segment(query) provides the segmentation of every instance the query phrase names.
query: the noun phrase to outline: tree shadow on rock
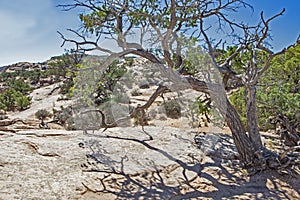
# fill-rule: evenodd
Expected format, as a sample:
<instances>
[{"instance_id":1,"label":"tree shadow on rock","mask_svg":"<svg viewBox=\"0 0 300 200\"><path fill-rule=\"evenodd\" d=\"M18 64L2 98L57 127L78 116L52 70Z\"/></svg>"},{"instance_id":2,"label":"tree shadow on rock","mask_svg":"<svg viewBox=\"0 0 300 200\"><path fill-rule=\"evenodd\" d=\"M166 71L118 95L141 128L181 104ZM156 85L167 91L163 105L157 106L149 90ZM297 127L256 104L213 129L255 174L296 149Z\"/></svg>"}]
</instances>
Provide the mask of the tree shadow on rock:
<instances>
[{"instance_id":1,"label":"tree shadow on rock","mask_svg":"<svg viewBox=\"0 0 300 200\"><path fill-rule=\"evenodd\" d=\"M161 155L167 160L173 163L166 165L158 165L154 160L148 161L148 170L138 170L133 173L128 172L125 167L126 163L129 159L127 155L121 156L121 160L114 160L110 158L109 153L104 150L101 145L97 147L97 153L94 152L93 156L88 156L88 160L93 160L97 162L82 171L92 176L94 183L88 182L84 183L86 190L101 194L109 193L114 195L116 199L218 199L245 198L256 199L267 198L280 199L284 198L288 199L299 196L299 192L296 187L297 181L289 187L294 192L286 192L289 182L290 181L280 175L269 172L254 175L249 177L234 156L221 153L206 152L206 157L202 160L197 159L192 156L188 159L175 157L162 148L151 145L151 142L134 138L129 138L117 136L101 135L92 135L99 139L109 139L114 143L117 141L124 143L129 142ZM234 145L229 141L230 136L223 134L213 146L215 147L221 144L223 148L234 148ZM107 165L103 167L102 163ZM200 148L199 152L203 151Z\"/></svg>"}]
</instances>

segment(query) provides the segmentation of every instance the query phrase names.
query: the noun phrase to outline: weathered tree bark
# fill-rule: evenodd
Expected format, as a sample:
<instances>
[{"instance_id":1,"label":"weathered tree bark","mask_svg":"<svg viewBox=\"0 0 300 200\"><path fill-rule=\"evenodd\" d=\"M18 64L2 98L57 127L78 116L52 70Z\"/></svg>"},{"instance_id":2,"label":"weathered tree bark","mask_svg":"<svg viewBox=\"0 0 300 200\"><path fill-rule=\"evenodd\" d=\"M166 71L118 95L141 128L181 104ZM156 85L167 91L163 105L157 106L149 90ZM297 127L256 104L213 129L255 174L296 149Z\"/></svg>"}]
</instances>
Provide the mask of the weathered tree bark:
<instances>
[{"instance_id":1,"label":"weathered tree bark","mask_svg":"<svg viewBox=\"0 0 300 200\"><path fill-rule=\"evenodd\" d=\"M253 85L247 85L245 86L246 106L246 110L247 126L249 137L254 146L255 150L258 150L262 148L263 147L261 138L258 127L257 105L256 102L256 87Z\"/></svg>"},{"instance_id":2,"label":"weathered tree bark","mask_svg":"<svg viewBox=\"0 0 300 200\"><path fill-rule=\"evenodd\" d=\"M246 165L250 165L252 164L254 159L255 151L253 148L251 140L249 138L246 133L239 116L235 109L228 100L227 98L226 101L227 108L225 115L225 120L232 133L233 139L239 153L241 157L241 161L243 161Z\"/></svg>"},{"instance_id":3,"label":"weathered tree bark","mask_svg":"<svg viewBox=\"0 0 300 200\"><path fill-rule=\"evenodd\" d=\"M240 156L240 160L247 165L251 165L253 162L255 154L255 149L253 149L252 142L247 135L239 116L235 109L229 101L225 92L221 85L215 84L209 86L208 83L189 77L187 79L193 89L197 91L202 92L209 93L212 99L215 101L217 109L219 110L225 121L232 133L233 139L238 151Z\"/></svg>"}]
</instances>

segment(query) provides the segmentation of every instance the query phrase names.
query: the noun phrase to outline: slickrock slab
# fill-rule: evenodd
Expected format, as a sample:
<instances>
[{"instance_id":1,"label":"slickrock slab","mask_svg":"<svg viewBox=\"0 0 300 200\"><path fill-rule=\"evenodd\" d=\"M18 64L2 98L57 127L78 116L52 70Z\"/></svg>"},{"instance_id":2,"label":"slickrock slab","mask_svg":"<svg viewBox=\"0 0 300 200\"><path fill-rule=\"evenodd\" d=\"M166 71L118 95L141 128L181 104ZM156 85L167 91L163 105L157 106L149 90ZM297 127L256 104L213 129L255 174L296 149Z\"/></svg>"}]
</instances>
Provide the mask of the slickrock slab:
<instances>
[{"instance_id":1,"label":"slickrock slab","mask_svg":"<svg viewBox=\"0 0 300 200\"><path fill-rule=\"evenodd\" d=\"M1 148L0 157L0 199L43 199L47 200L54 199L76 199L76 190L81 187L81 169L80 164L84 161L85 153L78 147L78 143L82 140L81 136L81 132L74 132L72 137L63 135L58 136L55 130L41 131L44 133L38 133L42 130L31 130L27 134L25 130L19 134L4 134L0 136L0 144ZM44 137L40 137L37 135L44 135Z\"/></svg>"},{"instance_id":2,"label":"slickrock slab","mask_svg":"<svg viewBox=\"0 0 300 200\"><path fill-rule=\"evenodd\" d=\"M164 127L145 126L143 131L141 127L118 127L109 129L104 132L102 130L85 132L81 131L47 130L29 130L19 131L15 133L2 131L0 135L0 199L38 199L44 200L60 199L64 200L75 199L85 200L98 199L104 200L119 199L234 199L299 199L299 177L291 178L292 175L279 175L271 171L249 177L246 171L241 168L231 136L227 134L215 133L199 133L195 130Z\"/></svg>"}]
</instances>

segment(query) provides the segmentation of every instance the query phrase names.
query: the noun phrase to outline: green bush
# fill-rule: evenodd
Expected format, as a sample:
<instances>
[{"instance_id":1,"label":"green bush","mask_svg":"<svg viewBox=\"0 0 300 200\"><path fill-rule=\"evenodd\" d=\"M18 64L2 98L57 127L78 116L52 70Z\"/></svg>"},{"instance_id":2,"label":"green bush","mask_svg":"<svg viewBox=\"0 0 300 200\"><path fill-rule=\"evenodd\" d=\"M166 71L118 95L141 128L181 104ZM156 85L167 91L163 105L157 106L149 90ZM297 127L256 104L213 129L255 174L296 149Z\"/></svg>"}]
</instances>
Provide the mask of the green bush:
<instances>
[{"instance_id":1,"label":"green bush","mask_svg":"<svg viewBox=\"0 0 300 200\"><path fill-rule=\"evenodd\" d=\"M23 96L16 97L15 101L15 105L18 110L24 110L28 108L30 106L31 102L31 98L27 96L21 95Z\"/></svg>"},{"instance_id":2,"label":"green bush","mask_svg":"<svg viewBox=\"0 0 300 200\"><path fill-rule=\"evenodd\" d=\"M11 88L0 94L0 109L2 109L6 111L14 111L16 108L21 110L27 108L30 104L30 98L23 94L19 91L17 91L13 88Z\"/></svg>"},{"instance_id":3,"label":"green bush","mask_svg":"<svg viewBox=\"0 0 300 200\"><path fill-rule=\"evenodd\" d=\"M25 83L23 79L18 79L12 78L8 83L9 89L0 94L0 109L2 109L6 111L14 111L15 109L22 110L28 108L31 102L31 98L26 95L28 93L33 90L32 89L29 85L30 84Z\"/></svg>"},{"instance_id":4,"label":"green bush","mask_svg":"<svg viewBox=\"0 0 300 200\"><path fill-rule=\"evenodd\" d=\"M68 130L74 130L75 128L74 120L73 115L73 108L71 106L65 107L62 106L60 111L55 111L54 114L54 120L56 120L59 124L63 126Z\"/></svg>"},{"instance_id":5,"label":"green bush","mask_svg":"<svg viewBox=\"0 0 300 200\"><path fill-rule=\"evenodd\" d=\"M117 83L126 72L127 70L125 66L123 65L118 65L118 62L115 61L105 69L100 78L98 82L97 87L95 93L95 99L94 101L96 105L99 105L103 103L111 98L111 95L114 90Z\"/></svg>"},{"instance_id":6,"label":"green bush","mask_svg":"<svg viewBox=\"0 0 300 200\"><path fill-rule=\"evenodd\" d=\"M82 73L78 73L74 80L74 87L71 87L69 91L72 91L75 96L77 95L88 105L94 104L94 105L98 106L110 100L117 84L126 72L127 70L125 64L121 65L116 61L115 61L104 69L102 70L96 70L90 67L97 65L101 65L101 63L97 63L92 60L88 60L80 66L80 70L82 70Z\"/></svg>"},{"instance_id":7,"label":"green bush","mask_svg":"<svg viewBox=\"0 0 300 200\"><path fill-rule=\"evenodd\" d=\"M9 84L10 88L12 88L16 90L17 91L22 92L20 93L25 94L31 91L32 91L32 89L29 84L25 83L23 79L12 79Z\"/></svg>"}]
</instances>

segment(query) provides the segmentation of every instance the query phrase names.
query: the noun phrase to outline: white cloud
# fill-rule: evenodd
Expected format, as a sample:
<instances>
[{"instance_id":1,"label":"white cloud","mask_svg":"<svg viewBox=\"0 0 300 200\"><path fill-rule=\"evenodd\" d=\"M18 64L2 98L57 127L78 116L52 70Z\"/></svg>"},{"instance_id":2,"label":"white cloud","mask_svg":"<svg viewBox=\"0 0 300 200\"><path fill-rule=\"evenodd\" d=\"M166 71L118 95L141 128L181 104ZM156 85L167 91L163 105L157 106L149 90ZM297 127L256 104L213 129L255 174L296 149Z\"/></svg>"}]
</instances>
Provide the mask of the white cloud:
<instances>
[{"instance_id":1,"label":"white cloud","mask_svg":"<svg viewBox=\"0 0 300 200\"><path fill-rule=\"evenodd\" d=\"M23 37L30 28L34 27L36 22L35 23L34 19L18 17L11 12L1 11L0 9L0 20L1 28L0 37L2 41L1 42L2 44L12 40L17 40Z\"/></svg>"},{"instance_id":2,"label":"white cloud","mask_svg":"<svg viewBox=\"0 0 300 200\"><path fill-rule=\"evenodd\" d=\"M21 61L27 61L34 62L43 61L54 55L62 53L63 49L60 46L60 39L56 31L65 29L69 27L76 27L77 14L71 12L67 13L61 11L52 4L56 1L46 0L15 0L13 1L0 1L0 42L1 46L0 51L0 66L1 66Z\"/></svg>"}]
</instances>

